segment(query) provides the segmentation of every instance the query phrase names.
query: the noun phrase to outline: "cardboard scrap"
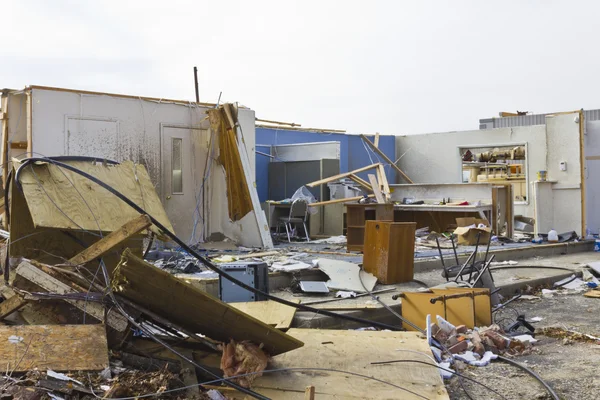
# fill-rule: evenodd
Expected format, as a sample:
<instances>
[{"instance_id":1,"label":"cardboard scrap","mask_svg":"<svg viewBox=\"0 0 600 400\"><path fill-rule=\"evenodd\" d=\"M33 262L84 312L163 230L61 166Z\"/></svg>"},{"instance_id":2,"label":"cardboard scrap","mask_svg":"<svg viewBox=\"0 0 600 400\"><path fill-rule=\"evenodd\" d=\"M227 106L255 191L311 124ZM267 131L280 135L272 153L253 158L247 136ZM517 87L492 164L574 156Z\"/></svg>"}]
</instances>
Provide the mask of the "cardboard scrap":
<instances>
[{"instance_id":1,"label":"cardboard scrap","mask_svg":"<svg viewBox=\"0 0 600 400\"><path fill-rule=\"evenodd\" d=\"M487 243L490 239L491 235L491 229L487 220L470 217L465 217L463 218L456 218L457 227L453 233L457 236L459 245L475 245L477 242L477 235L480 234L479 244Z\"/></svg>"}]
</instances>

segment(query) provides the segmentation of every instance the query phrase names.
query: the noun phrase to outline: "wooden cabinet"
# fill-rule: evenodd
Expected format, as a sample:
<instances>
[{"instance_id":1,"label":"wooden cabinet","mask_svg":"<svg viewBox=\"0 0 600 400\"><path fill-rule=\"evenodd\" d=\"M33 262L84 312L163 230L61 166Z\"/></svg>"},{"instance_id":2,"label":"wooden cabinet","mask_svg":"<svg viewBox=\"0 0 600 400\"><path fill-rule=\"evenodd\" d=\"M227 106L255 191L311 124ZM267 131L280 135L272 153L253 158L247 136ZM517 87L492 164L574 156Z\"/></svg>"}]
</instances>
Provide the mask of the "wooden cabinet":
<instances>
[{"instance_id":1,"label":"wooden cabinet","mask_svg":"<svg viewBox=\"0 0 600 400\"><path fill-rule=\"evenodd\" d=\"M346 221L347 251L363 251L363 247L365 234L365 222L371 220L384 221L393 221L394 217L394 211L393 204L346 204Z\"/></svg>"},{"instance_id":2,"label":"wooden cabinet","mask_svg":"<svg viewBox=\"0 0 600 400\"><path fill-rule=\"evenodd\" d=\"M412 281L414 272L414 251L416 223L410 222L366 221L366 226L363 263L364 270L376 276L380 283L387 284L392 284Z\"/></svg>"}]
</instances>

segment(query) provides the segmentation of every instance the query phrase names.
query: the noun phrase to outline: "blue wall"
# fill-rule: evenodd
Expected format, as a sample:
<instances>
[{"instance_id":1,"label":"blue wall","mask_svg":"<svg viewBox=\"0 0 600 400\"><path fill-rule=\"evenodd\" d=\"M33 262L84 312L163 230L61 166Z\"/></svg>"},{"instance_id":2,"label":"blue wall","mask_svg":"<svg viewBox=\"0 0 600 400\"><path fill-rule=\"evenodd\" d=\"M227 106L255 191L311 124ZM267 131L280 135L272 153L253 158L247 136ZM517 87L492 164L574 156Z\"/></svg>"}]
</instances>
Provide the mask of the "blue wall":
<instances>
[{"instance_id":1,"label":"blue wall","mask_svg":"<svg viewBox=\"0 0 600 400\"><path fill-rule=\"evenodd\" d=\"M386 164L385 160L381 160L367 145L363 145L362 139L357 135L353 135L334 133L324 133L305 131L286 130L260 127L256 127L256 150L263 153L270 154L270 146L275 145L320 142L335 141L340 142L340 172L348 172L380 161ZM270 161L269 157L256 153L256 180L258 194L261 202L268 200L282 200L280 199L268 199L268 166ZM395 161L395 136L379 136L379 147L390 159ZM385 168L389 183L396 183L396 171L387 164ZM357 174L368 181L367 174L373 170ZM373 141L374 137L369 135L369 140Z\"/></svg>"}]
</instances>

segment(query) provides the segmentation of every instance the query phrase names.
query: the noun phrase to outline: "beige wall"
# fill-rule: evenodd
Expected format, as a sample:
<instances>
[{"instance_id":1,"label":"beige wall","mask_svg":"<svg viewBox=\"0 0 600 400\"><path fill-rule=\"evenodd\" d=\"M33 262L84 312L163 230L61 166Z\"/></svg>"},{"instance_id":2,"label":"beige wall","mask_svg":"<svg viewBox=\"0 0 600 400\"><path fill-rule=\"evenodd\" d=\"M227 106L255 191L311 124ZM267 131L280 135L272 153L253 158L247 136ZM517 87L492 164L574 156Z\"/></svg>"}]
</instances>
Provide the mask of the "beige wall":
<instances>
[{"instance_id":1,"label":"beige wall","mask_svg":"<svg viewBox=\"0 0 600 400\"><path fill-rule=\"evenodd\" d=\"M416 183L460 183L462 179L459 147L481 147L527 145L527 175L529 187L527 204L515 204L515 213L534 218L535 214L534 193L531 183L535 181L537 170L548 170L548 179L557 181L552 187L554 210L550 224L559 231L575 230L581 235L581 186L579 134L579 124L576 113L547 116L545 125L453 132L400 136L396 137L396 154L406 153L399 162L399 167ZM567 171L560 171L559 166L560 161L567 161Z\"/></svg>"}]
</instances>

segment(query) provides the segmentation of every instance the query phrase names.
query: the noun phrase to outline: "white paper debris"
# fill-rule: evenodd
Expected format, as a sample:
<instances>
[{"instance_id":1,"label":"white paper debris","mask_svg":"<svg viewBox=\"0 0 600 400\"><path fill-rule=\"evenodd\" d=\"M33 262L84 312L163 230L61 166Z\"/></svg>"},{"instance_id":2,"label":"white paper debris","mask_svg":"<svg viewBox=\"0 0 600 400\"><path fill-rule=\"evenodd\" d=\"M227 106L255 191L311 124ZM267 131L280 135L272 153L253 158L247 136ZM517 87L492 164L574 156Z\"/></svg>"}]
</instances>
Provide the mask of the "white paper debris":
<instances>
[{"instance_id":1,"label":"white paper debris","mask_svg":"<svg viewBox=\"0 0 600 400\"><path fill-rule=\"evenodd\" d=\"M587 287L586 283L582 280L578 278L575 278L574 280L561 286L561 287L565 289L579 291L583 291L587 289Z\"/></svg>"},{"instance_id":2,"label":"white paper debris","mask_svg":"<svg viewBox=\"0 0 600 400\"><path fill-rule=\"evenodd\" d=\"M542 297L546 298L550 298L554 296L554 295L558 293L558 291L557 290L543 289L542 290Z\"/></svg>"},{"instance_id":3,"label":"white paper debris","mask_svg":"<svg viewBox=\"0 0 600 400\"><path fill-rule=\"evenodd\" d=\"M541 317L533 317L529 319L529 322L539 322L543 320L545 318Z\"/></svg>"},{"instance_id":4,"label":"white paper debris","mask_svg":"<svg viewBox=\"0 0 600 400\"><path fill-rule=\"evenodd\" d=\"M312 240L311 243L315 243L320 244L318 243L331 244L343 244L347 243L347 239L345 235L342 235L338 236L334 236L327 238L315 240Z\"/></svg>"},{"instance_id":5,"label":"white paper debris","mask_svg":"<svg viewBox=\"0 0 600 400\"><path fill-rule=\"evenodd\" d=\"M513 339L526 343L526 342L533 343L537 343L535 342L539 341L532 336L528 334L524 334L522 335L514 336Z\"/></svg>"},{"instance_id":6,"label":"white paper debris","mask_svg":"<svg viewBox=\"0 0 600 400\"><path fill-rule=\"evenodd\" d=\"M48 369L46 373L48 378L49 377L59 380L75 382L76 383L82 386L84 386L84 384L64 374L60 373L58 373L50 369Z\"/></svg>"},{"instance_id":7,"label":"white paper debris","mask_svg":"<svg viewBox=\"0 0 600 400\"><path fill-rule=\"evenodd\" d=\"M357 296L357 295L355 292L351 291L337 291L335 295L336 298L353 298Z\"/></svg>"},{"instance_id":8,"label":"white paper debris","mask_svg":"<svg viewBox=\"0 0 600 400\"><path fill-rule=\"evenodd\" d=\"M441 367L445 369L439 369L441 375L443 379L449 379L454 375L454 371L451 369L450 368L450 363L448 362L442 362L438 364L440 368Z\"/></svg>"},{"instance_id":9,"label":"white paper debris","mask_svg":"<svg viewBox=\"0 0 600 400\"><path fill-rule=\"evenodd\" d=\"M110 389L111 387L107 385L100 385L100 389L104 390L105 391L111 390Z\"/></svg>"},{"instance_id":10,"label":"white paper debris","mask_svg":"<svg viewBox=\"0 0 600 400\"><path fill-rule=\"evenodd\" d=\"M214 389L211 389L206 393L208 397L212 400L226 400L228 399L224 396L218 391Z\"/></svg>"},{"instance_id":11,"label":"white paper debris","mask_svg":"<svg viewBox=\"0 0 600 400\"><path fill-rule=\"evenodd\" d=\"M518 263L518 262L513 260L509 260L507 261L497 262L493 262L489 265L494 266L513 265L517 265Z\"/></svg>"},{"instance_id":12,"label":"white paper debris","mask_svg":"<svg viewBox=\"0 0 600 400\"><path fill-rule=\"evenodd\" d=\"M516 300L539 300L540 298L539 296L529 295L522 295Z\"/></svg>"},{"instance_id":13,"label":"white paper debris","mask_svg":"<svg viewBox=\"0 0 600 400\"><path fill-rule=\"evenodd\" d=\"M438 316L440 315L436 316L437 322L437 324L442 331L447 334L452 334L450 333L455 332L455 326L440 316Z\"/></svg>"},{"instance_id":14,"label":"white paper debris","mask_svg":"<svg viewBox=\"0 0 600 400\"><path fill-rule=\"evenodd\" d=\"M49 396L51 400L65 400L65 398L57 395L50 392L48 392L48 396Z\"/></svg>"},{"instance_id":15,"label":"white paper debris","mask_svg":"<svg viewBox=\"0 0 600 400\"><path fill-rule=\"evenodd\" d=\"M275 262L271 265L270 269L274 271L281 271L288 272L310 269L314 267L310 264L295 260L289 259L284 261Z\"/></svg>"},{"instance_id":16,"label":"white paper debris","mask_svg":"<svg viewBox=\"0 0 600 400\"><path fill-rule=\"evenodd\" d=\"M454 355L454 358L465 362L471 365L479 367L487 366L491 361L492 359L496 359L498 356L489 351L485 352L482 357L478 354L471 351L466 351L465 353L459 354Z\"/></svg>"},{"instance_id":17,"label":"white paper debris","mask_svg":"<svg viewBox=\"0 0 600 400\"><path fill-rule=\"evenodd\" d=\"M332 289L344 290L358 292L365 292L365 286L368 291L372 291L376 284L377 280L375 276L360 269L359 265L345 261L329 259L320 259L318 262L318 268L329 276L330 280L327 282L327 286Z\"/></svg>"},{"instance_id":18,"label":"white paper debris","mask_svg":"<svg viewBox=\"0 0 600 400\"><path fill-rule=\"evenodd\" d=\"M17 344L23 341L24 340L23 337L12 335L10 337L9 335L8 341L12 344Z\"/></svg>"}]
</instances>

